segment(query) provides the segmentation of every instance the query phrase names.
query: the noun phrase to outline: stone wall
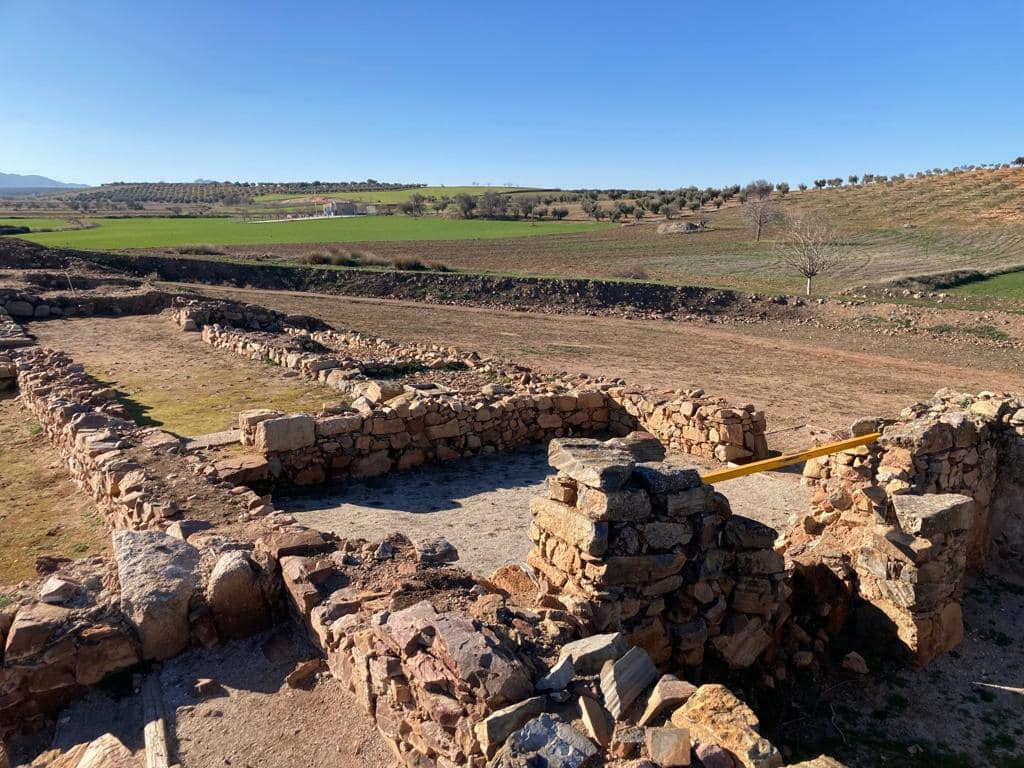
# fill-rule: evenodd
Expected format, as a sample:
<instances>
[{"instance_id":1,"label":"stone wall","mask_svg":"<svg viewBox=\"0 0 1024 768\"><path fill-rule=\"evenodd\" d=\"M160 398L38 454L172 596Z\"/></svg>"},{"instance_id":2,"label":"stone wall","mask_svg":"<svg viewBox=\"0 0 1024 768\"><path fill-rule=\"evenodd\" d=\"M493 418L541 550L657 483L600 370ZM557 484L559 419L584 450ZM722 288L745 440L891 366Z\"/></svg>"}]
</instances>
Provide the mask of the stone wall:
<instances>
[{"instance_id":1,"label":"stone wall","mask_svg":"<svg viewBox=\"0 0 1024 768\"><path fill-rule=\"evenodd\" d=\"M628 432L628 426L614 421L601 391L478 396L474 398L450 397L420 397L414 392L403 393L377 405L361 397L350 411L314 416L303 414L286 415L270 410L247 411L239 415L244 444L251 445L266 462L266 477L302 485L346 477L371 477L432 462L506 450L520 445L544 441L563 434L601 432Z\"/></svg>"},{"instance_id":2,"label":"stone wall","mask_svg":"<svg viewBox=\"0 0 1024 768\"><path fill-rule=\"evenodd\" d=\"M733 407L723 399L707 397L699 390L682 390L661 394L626 387L619 381L560 376L541 376L524 367L485 358L440 345L402 345L365 334L339 332L333 329L307 330L309 322L292 325L292 318L277 313L259 314L259 308L191 301L173 309L174 320L185 330L201 330L205 342L251 359L270 362L322 383L355 400L350 408L343 401L317 416L260 410L239 414L244 444L254 446L263 458L231 459L256 481L280 480L305 484L332 478L372 476L428 462L503 450L566 435L621 434L646 428L672 450L721 461L753 460L767 457L764 413L751 405ZM436 373L439 382L459 370L479 375L468 384L460 379L458 389L420 379L409 384L403 375L412 372ZM219 321L238 323L267 330L243 330Z\"/></svg>"},{"instance_id":3,"label":"stone wall","mask_svg":"<svg viewBox=\"0 0 1024 768\"><path fill-rule=\"evenodd\" d=\"M608 390L609 398L634 420L636 426L653 434L670 450L725 462L758 460L768 458L769 454L766 437L766 420L764 412L751 405L733 406L721 398L707 397L702 390L682 390L661 395L648 391L632 388L616 387Z\"/></svg>"},{"instance_id":4,"label":"stone wall","mask_svg":"<svg viewBox=\"0 0 1024 768\"><path fill-rule=\"evenodd\" d=\"M158 430L138 428L113 394L64 354L34 347L12 351L23 404L36 418L77 484L92 496L112 534L112 556L75 562L44 559L36 564L42 576L38 583L25 582L9 595L14 602L0 611L0 731L56 708L108 674L147 659L165 659L193 644L209 644L260 629L270 622L279 593L272 563L247 554L253 545L237 538L232 523L247 519L259 520L273 508L251 490L220 485L214 468L181 453L179 439Z\"/></svg>"},{"instance_id":5,"label":"stone wall","mask_svg":"<svg viewBox=\"0 0 1024 768\"><path fill-rule=\"evenodd\" d=\"M156 314L170 306L173 295L161 291L146 289L137 292L108 295L80 294L55 294L46 297L20 290L0 289L0 307L17 321L41 320L64 317L109 316Z\"/></svg>"},{"instance_id":6,"label":"stone wall","mask_svg":"<svg viewBox=\"0 0 1024 768\"><path fill-rule=\"evenodd\" d=\"M890 497L898 494L964 494L974 500L974 511L966 544L968 568L1024 576L1024 502L1020 460L1024 452L1024 400L1020 396L985 393L970 395L941 389L931 400L908 407L895 420L869 419L857 423L855 432L881 431L882 437L874 444L808 462L804 471L805 482L816 487L812 527L822 527L846 512L886 520Z\"/></svg>"},{"instance_id":7,"label":"stone wall","mask_svg":"<svg viewBox=\"0 0 1024 768\"><path fill-rule=\"evenodd\" d=\"M1021 466L1024 450L1024 404L1018 396L992 394L968 395L942 390L932 400L909 407L894 420L866 419L854 424L854 433L882 432L878 442L808 462L804 470L805 482L815 487L811 510L789 534L787 552L806 581L823 590L822 577L829 572L836 578L837 612L829 622L832 635L842 628L847 612L856 617L855 629L866 643L881 639L904 651L915 665L923 666L958 644L963 634L961 599L965 572L987 570L1016 578L1024 576L1024 482Z\"/></svg>"},{"instance_id":8,"label":"stone wall","mask_svg":"<svg viewBox=\"0 0 1024 768\"><path fill-rule=\"evenodd\" d=\"M749 668L771 646L789 615L789 589L782 556L772 550L778 532L753 520L731 514L727 499L702 482L695 470L671 468L637 460L648 450L641 445L585 440L552 440L548 456L559 474L550 481L548 498L533 499L532 549L527 561L543 575L555 598L596 632L623 631L632 643L646 649L656 663L699 673L708 652L730 669Z\"/></svg>"}]
</instances>

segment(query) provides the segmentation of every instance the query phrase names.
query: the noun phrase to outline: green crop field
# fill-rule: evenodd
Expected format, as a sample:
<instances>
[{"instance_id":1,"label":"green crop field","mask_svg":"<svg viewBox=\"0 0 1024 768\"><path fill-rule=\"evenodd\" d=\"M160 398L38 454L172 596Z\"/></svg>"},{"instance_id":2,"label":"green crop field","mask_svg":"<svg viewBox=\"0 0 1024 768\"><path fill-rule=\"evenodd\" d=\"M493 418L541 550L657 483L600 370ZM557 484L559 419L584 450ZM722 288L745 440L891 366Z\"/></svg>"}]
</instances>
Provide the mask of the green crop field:
<instances>
[{"instance_id":1,"label":"green crop field","mask_svg":"<svg viewBox=\"0 0 1024 768\"><path fill-rule=\"evenodd\" d=\"M958 295L977 297L987 297L1013 299L1020 300L1024 299L1024 271L1019 271L996 276L966 284L952 289L948 289L947 292Z\"/></svg>"},{"instance_id":2,"label":"green crop field","mask_svg":"<svg viewBox=\"0 0 1024 768\"><path fill-rule=\"evenodd\" d=\"M107 250L169 247L198 244L225 245L248 245L302 243L407 241L440 241L517 238L565 233L576 233L606 228L612 225L584 222L536 222L444 219L435 217L417 218L401 216L369 216L361 217L254 223L221 218L173 218L89 219L92 228L72 231L31 234L21 237L46 245L87 249Z\"/></svg>"},{"instance_id":3,"label":"green crop field","mask_svg":"<svg viewBox=\"0 0 1024 768\"><path fill-rule=\"evenodd\" d=\"M25 217L15 217L11 218L0 218L0 226L12 226L19 227L28 226L34 231L60 229L69 226L68 222L64 219Z\"/></svg>"},{"instance_id":4,"label":"green crop field","mask_svg":"<svg viewBox=\"0 0 1024 768\"><path fill-rule=\"evenodd\" d=\"M399 190L387 190L364 192L347 192L291 194L275 194L259 195L253 198L257 201L273 201L293 199L312 196L340 199L370 203L385 203L398 204L406 201L414 194L420 194L429 197L454 197L460 194L481 195L487 192L507 193L529 191L530 188L494 186L429 186L418 188Z\"/></svg>"}]
</instances>

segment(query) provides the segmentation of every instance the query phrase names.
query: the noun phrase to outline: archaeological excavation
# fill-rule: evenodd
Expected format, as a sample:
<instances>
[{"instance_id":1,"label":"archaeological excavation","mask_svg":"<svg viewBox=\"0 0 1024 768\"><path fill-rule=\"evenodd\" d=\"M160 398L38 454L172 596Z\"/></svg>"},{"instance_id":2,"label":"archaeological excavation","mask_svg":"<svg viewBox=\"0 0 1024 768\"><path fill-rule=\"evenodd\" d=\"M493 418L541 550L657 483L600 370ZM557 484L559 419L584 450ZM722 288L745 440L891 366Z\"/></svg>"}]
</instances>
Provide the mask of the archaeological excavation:
<instances>
[{"instance_id":1,"label":"archaeological excavation","mask_svg":"<svg viewBox=\"0 0 1024 768\"><path fill-rule=\"evenodd\" d=\"M269 643L286 644L287 677L266 698L307 696L296 706L330 731L340 718L358 720L386 750L361 756L339 743L331 762L293 763L437 768L633 766L741 768L868 766L883 746L865 741L858 750L838 718L856 705L855 692L955 663L971 630L965 618L972 583L1020 584L1024 574L1024 397L1008 393L943 391L896 414L869 414L829 440L867 436L863 444L809 460L794 471L709 483L722 466L748 467L775 455L771 411L691 387L662 391L599 375L548 372L437 342L402 344L314 317L163 288L126 286L100 271L66 291L57 264L19 271L23 283L0 289L0 384L23 420L32 419L58 467L99 514L102 551L36 558L32 572L0 591L0 766L241 765L245 758L209 760L196 714L225 710L237 693L230 680L188 672L217 656L257 668ZM205 433L186 433L152 424L156 407L126 393L119 374L144 328L171 354L190 354L252 383L244 392L220 396ZM70 749L40 749L34 735L73 725L83 705L116 689L124 701L145 701L135 743L104 731ZM404 524L359 534L324 523L330 494L365 504L349 514L371 516L414 479L423 494L449 494L446 523L429 527L435 508L390 502ZM509 470L531 457L514 507L473 518ZM100 359L101 341L84 345L72 335L90 323L100 335L125 333L121 363ZM176 397L208 385L170 370L148 376ZM462 496L432 481L470 465L476 484ZM762 520L766 494L785 499L786 525ZM460 556L472 539L494 542L469 563ZM489 532L497 516L509 524Z\"/></svg>"}]
</instances>

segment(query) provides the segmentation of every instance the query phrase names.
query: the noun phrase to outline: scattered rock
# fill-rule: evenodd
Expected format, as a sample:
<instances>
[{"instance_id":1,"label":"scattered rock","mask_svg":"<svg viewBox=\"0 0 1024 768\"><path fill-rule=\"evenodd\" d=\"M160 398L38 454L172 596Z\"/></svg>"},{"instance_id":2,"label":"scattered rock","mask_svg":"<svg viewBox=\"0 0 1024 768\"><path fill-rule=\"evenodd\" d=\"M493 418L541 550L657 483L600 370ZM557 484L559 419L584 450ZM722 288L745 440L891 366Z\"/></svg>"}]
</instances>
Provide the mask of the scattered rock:
<instances>
[{"instance_id":1,"label":"scattered rock","mask_svg":"<svg viewBox=\"0 0 1024 768\"><path fill-rule=\"evenodd\" d=\"M575 667L571 656L564 656L555 664L547 674L537 681L536 688L539 691L559 691L565 689L572 680L575 675Z\"/></svg>"},{"instance_id":2,"label":"scattered rock","mask_svg":"<svg viewBox=\"0 0 1024 768\"><path fill-rule=\"evenodd\" d=\"M613 725L608 711L595 700L587 696L580 696L578 702L582 721L590 737L599 744L606 747L611 743Z\"/></svg>"},{"instance_id":3,"label":"scattered rock","mask_svg":"<svg viewBox=\"0 0 1024 768\"><path fill-rule=\"evenodd\" d=\"M844 658L842 664L842 668L859 675L866 675L870 672L865 660L858 652L850 651Z\"/></svg>"},{"instance_id":4,"label":"scattered rock","mask_svg":"<svg viewBox=\"0 0 1024 768\"><path fill-rule=\"evenodd\" d=\"M646 726L667 708L677 708L684 703L696 692L697 688L688 682L679 679L673 675L666 674L660 679L653 689L649 697L644 711L638 722L638 726Z\"/></svg>"},{"instance_id":5,"label":"scattered rock","mask_svg":"<svg viewBox=\"0 0 1024 768\"><path fill-rule=\"evenodd\" d=\"M607 634L595 635L576 641L568 643L561 648L559 659L570 658L573 663L576 673L586 675L600 671L605 662L618 660L629 648L628 642L622 634L617 632Z\"/></svg>"},{"instance_id":6,"label":"scattered rock","mask_svg":"<svg viewBox=\"0 0 1024 768\"><path fill-rule=\"evenodd\" d=\"M40 586L38 597L41 602L54 605L59 605L75 598L81 591L81 587L78 583L52 575Z\"/></svg>"},{"instance_id":7,"label":"scattered rock","mask_svg":"<svg viewBox=\"0 0 1024 768\"><path fill-rule=\"evenodd\" d=\"M420 540L415 545L418 560L423 563L432 564L448 563L458 561L459 555L457 548L441 535L435 538Z\"/></svg>"},{"instance_id":8,"label":"scattered rock","mask_svg":"<svg viewBox=\"0 0 1024 768\"><path fill-rule=\"evenodd\" d=\"M691 745L689 732L685 729L676 727L666 727L664 728L647 728L645 732L645 738L648 754L652 761L663 768L676 768L690 765Z\"/></svg>"},{"instance_id":9,"label":"scattered rock","mask_svg":"<svg viewBox=\"0 0 1024 768\"><path fill-rule=\"evenodd\" d=\"M322 667L322 659L318 657L299 662L296 666L285 678L285 683L292 688L297 688L301 686Z\"/></svg>"},{"instance_id":10,"label":"scattered rock","mask_svg":"<svg viewBox=\"0 0 1024 768\"><path fill-rule=\"evenodd\" d=\"M657 670L650 656L643 648L634 647L617 661L607 663L601 673L600 685L606 707L615 719L619 719L645 688L657 679Z\"/></svg>"},{"instance_id":11,"label":"scattered rock","mask_svg":"<svg viewBox=\"0 0 1024 768\"><path fill-rule=\"evenodd\" d=\"M223 696L227 696L227 690L218 682L209 678L199 678L193 683L192 690L193 696L200 698L207 698Z\"/></svg>"}]
</instances>

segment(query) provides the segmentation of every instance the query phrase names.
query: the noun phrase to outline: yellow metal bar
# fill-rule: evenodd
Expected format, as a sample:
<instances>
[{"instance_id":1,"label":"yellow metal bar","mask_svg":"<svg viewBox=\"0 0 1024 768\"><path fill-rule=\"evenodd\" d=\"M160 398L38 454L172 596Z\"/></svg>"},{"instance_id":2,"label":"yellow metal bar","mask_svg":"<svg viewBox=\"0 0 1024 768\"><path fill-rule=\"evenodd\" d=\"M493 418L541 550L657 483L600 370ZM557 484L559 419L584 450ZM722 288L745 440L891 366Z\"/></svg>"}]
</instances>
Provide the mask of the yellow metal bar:
<instances>
[{"instance_id":1,"label":"yellow metal bar","mask_svg":"<svg viewBox=\"0 0 1024 768\"><path fill-rule=\"evenodd\" d=\"M881 435L876 432L820 446L794 454L785 454L772 458L734 467L730 467L712 471L701 476L705 483L712 484L752 474L776 469L805 461L809 459L839 452L875 442Z\"/></svg>"}]
</instances>

